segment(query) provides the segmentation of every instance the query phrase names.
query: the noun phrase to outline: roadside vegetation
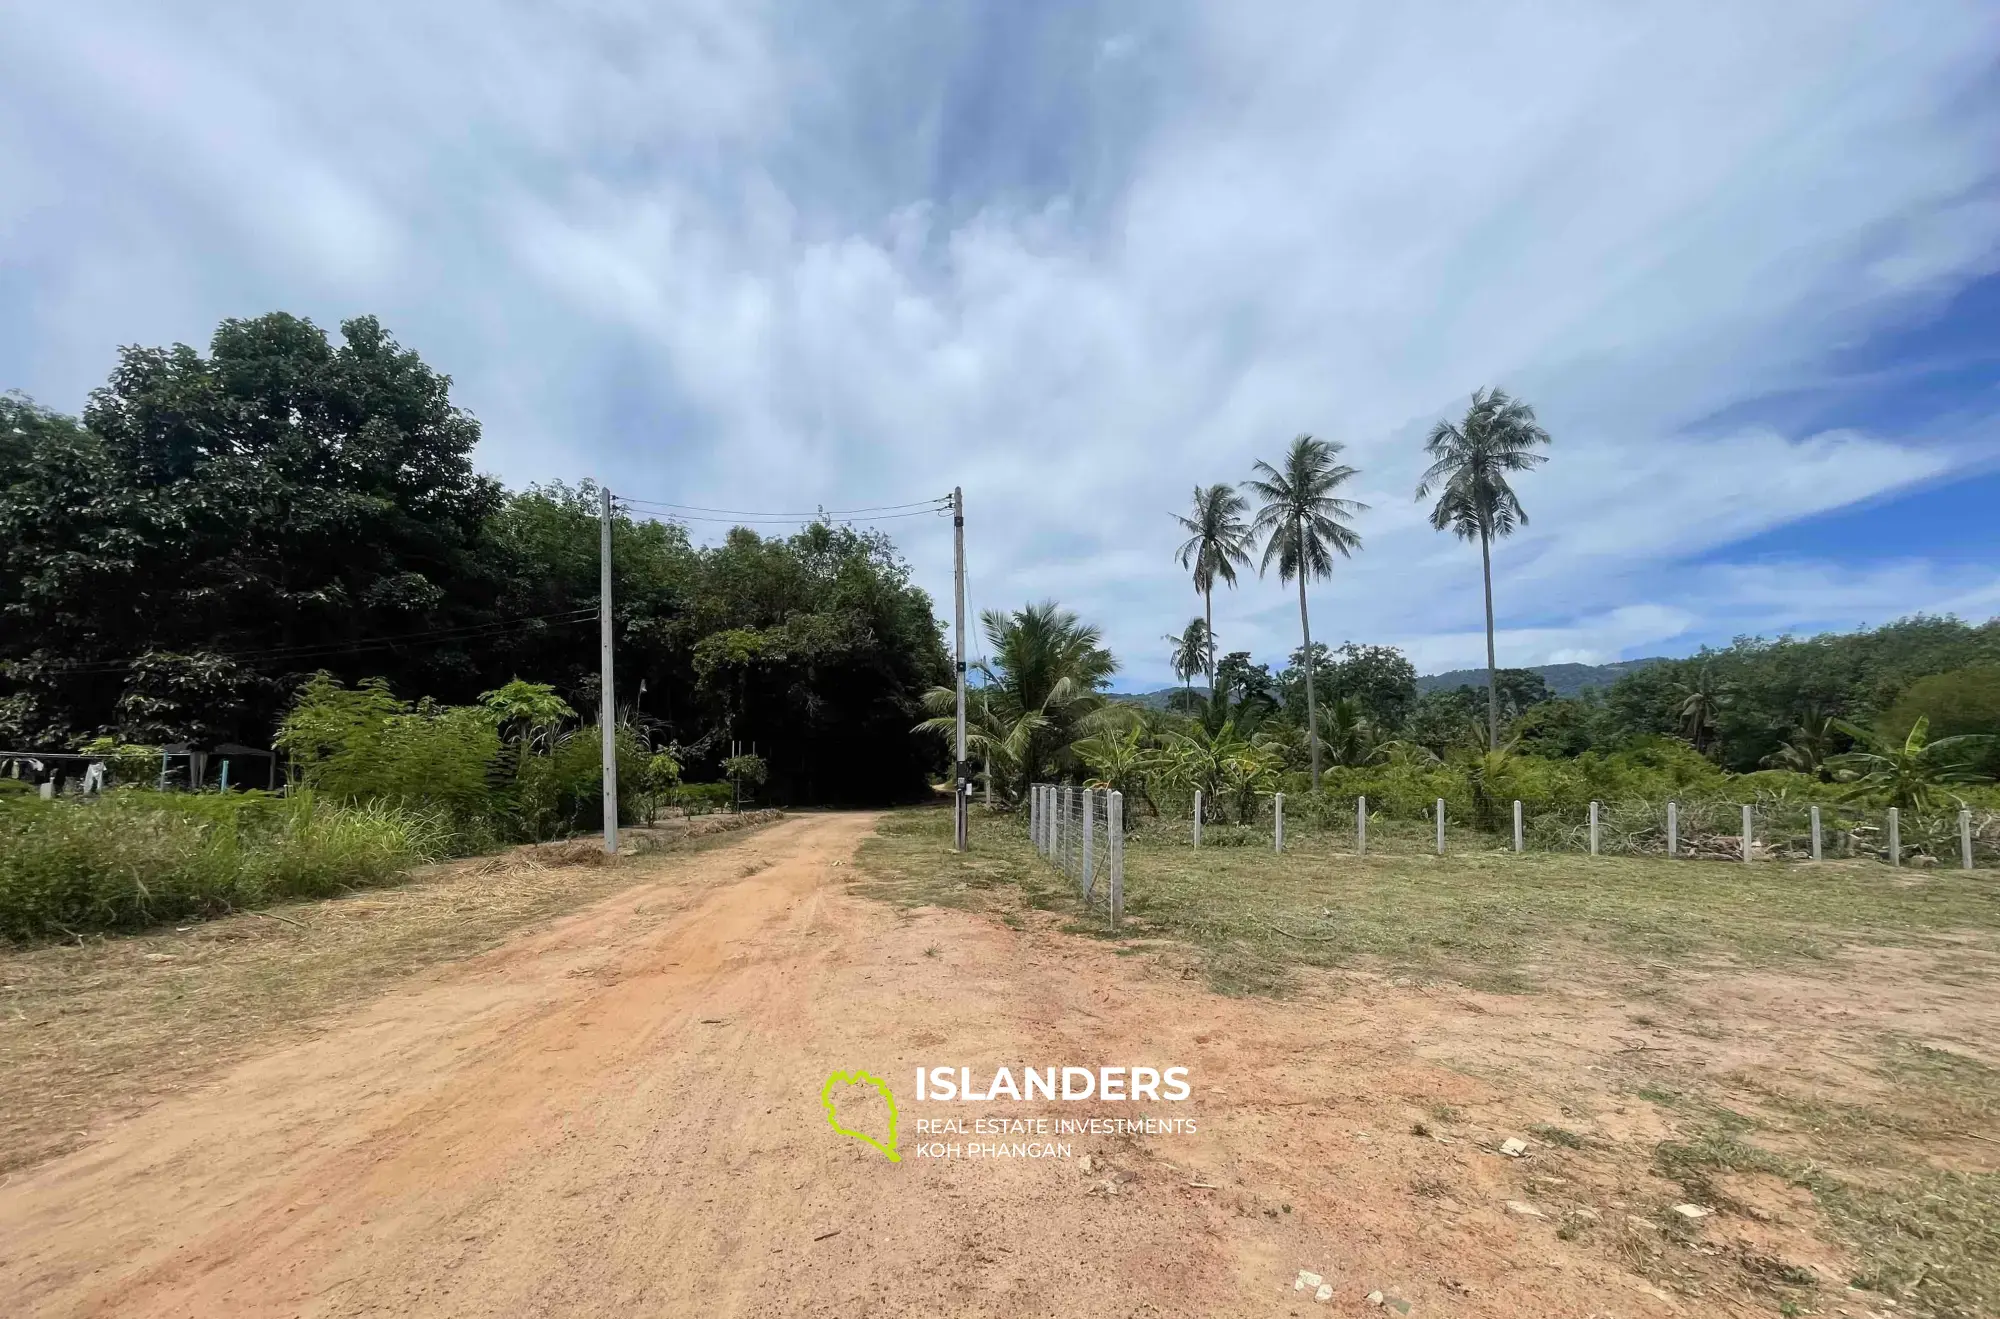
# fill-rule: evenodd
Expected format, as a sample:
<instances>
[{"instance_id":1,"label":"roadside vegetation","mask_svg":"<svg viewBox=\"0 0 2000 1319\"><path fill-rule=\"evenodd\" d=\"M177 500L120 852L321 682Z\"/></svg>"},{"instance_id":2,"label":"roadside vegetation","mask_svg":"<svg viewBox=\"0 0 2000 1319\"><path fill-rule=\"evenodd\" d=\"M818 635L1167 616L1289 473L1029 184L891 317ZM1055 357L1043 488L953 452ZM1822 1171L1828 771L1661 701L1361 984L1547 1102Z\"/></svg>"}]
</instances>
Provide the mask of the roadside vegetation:
<instances>
[{"instance_id":1,"label":"roadside vegetation","mask_svg":"<svg viewBox=\"0 0 2000 1319\"><path fill-rule=\"evenodd\" d=\"M129 346L78 418L0 391L0 750L70 752L95 743L268 746L304 682L319 670L351 690L378 677L400 700L463 709L517 678L545 684L571 709L596 716L598 689L599 489L555 484L509 492L472 465L481 425L453 401L450 382L368 316L345 321L333 337L308 320L277 313L221 323L206 348ZM770 535L639 502L647 492L621 491L611 531L618 684L613 717L658 750L673 748L687 782L749 781L722 766L740 748L764 762L759 799L787 804L876 804L919 799L940 759L932 742L910 737L924 691L951 671L931 605L884 534L818 522ZM689 523L725 533L718 544L696 544Z\"/></svg>"},{"instance_id":2,"label":"roadside vegetation","mask_svg":"<svg viewBox=\"0 0 2000 1319\"><path fill-rule=\"evenodd\" d=\"M479 423L452 401L449 382L367 316L344 322L333 339L306 319L275 314L220 324L207 349L128 347L79 418L0 392L0 751L0 929L6 938L67 938L388 883L424 861L601 829L598 621L600 491L557 484L510 492L472 467ZM950 672L931 605L884 534L809 520L776 537L735 526L715 545L695 544L684 511L619 501L612 518L612 575L619 689L613 702L621 824L762 804L872 804L920 799L943 758L933 741L911 735L924 691ZM203 761L161 753L179 743L214 751ZM281 767L267 781L262 749L275 748Z\"/></svg>"},{"instance_id":3,"label":"roadside vegetation","mask_svg":"<svg viewBox=\"0 0 2000 1319\"><path fill-rule=\"evenodd\" d=\"M991 653L969 701L969 751L996 804L1019 804L1034 781L1068 782L1123 792L1129 830L1187 836L1200 792L1206 847L1271 845L1275 794L1284 792L1288 844L1318 836L1353 847L1357 798L1367 798L1371 847L1432 846L1436 801L1443 799L1451 846L1479 850L1511 845L1513 802L1522 802L1524 843L1532 851L1587 852L1590 803L1599 803L1599 848L1608 854L1665 855L1670 801L1676 805L1681 850L1711 857L1741 854L1741 806L1751 806L1757 857L1809 857L1811 808L1819 806L1825 857L1888 859L1887 810L1897 808L1904 865L1960 864L1961 810L1969 810L1976 863L2000 864L2000 662L2000 625L1920 618L1853 635L1737 648L1732 658L1704 658L1684 686L1668 680L1675 661L1626 675L1608 693L1553 699L1533 674L1504 675L1502 745L1489 750L1484 695L1469 688L1420 696L1414 667L1394 648L1348 645L1318 660L1321 771L1314 791L1302 666L1272 674L1239 651L1218 661L1215 694L1184 686L1166 710L1105 694L1116 664L1094 627L1050 603L982 618ZM1743 769L1733 769L1717 724L1763 709L1765 723L1780 723L1799 686L1831 691L1833 670L1846 674L1846 687L1802 717L1820 728ZM1205 655L1206 624L1198 618L1173 642L1176 665L1190 678ZM921 727L942 739L951 733L950 688L936 688L927 700L939 713ZM1773 664L1772 655L1789 656L1802 672Z\"/></svg>"},{"instance_id":4,"label":"roadside vegetation","mask_svg":"<svg viewBox=\"0 0 2000 1319\"><path fill-rule=\"evenodd\" d=\"M217 915L289 898L321 897L401 879L411 867L447 854L451 834L441 813L375 802L341 806L307 790L282 799L262 793L199 796L136 791L111 793L101 801L0 799L0 934L15 939L79 936L84 931L131 929L185 917Z\"/></svg>"}]
</instances>

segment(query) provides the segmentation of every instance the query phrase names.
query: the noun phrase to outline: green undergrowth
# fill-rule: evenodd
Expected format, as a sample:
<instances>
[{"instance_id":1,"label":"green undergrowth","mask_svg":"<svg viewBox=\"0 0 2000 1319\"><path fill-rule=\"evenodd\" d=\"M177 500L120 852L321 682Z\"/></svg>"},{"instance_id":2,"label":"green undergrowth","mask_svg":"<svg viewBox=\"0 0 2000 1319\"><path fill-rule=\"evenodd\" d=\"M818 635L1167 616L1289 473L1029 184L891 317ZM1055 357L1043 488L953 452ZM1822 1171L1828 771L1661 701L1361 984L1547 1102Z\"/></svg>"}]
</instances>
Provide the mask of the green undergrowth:
<instances>
[{"instance_id":1,"label":"green undergrowth","mask_svg":"<svg viewBox=\"0 0 2000 1319\"><path fill-rule=\"evenodd\" d=\"M399 880L414 866L446 854L452 829L440 813L380 804L336 805L305 791L281 798L262 793L198 795L119 790L96 800L19 798L0 800L0 933L16 941L78 936L87 931L136 929L159 922L260 906L284 898L313 897Z\"/></svg>"}]
</instances>

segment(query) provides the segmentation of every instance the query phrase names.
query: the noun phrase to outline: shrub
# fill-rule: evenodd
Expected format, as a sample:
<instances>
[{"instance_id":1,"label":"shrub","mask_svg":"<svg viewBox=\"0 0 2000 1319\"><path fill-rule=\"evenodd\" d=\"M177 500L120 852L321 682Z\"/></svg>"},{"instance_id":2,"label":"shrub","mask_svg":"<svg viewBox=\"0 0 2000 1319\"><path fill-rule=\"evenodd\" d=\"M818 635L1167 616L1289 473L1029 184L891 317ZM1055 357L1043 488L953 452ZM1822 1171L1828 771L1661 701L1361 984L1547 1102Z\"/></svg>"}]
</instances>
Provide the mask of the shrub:
<instances>
[{"instance_id":1,"label":"shrub","mask_svg":"<svg viewBox=\"0 0 2000 1319\"><path fill-rule=\"evenodd\" d=\"M501 750L496 715L484 707L448 707L424 700L412 705L393 696L383 679L367 679L351 690L323 671L307 681L281 727L274 745L291 758L296 778L323 796L342 803L385 801L443 812L457 835L461 850L478 850L494 841L506 813L491 772Z\"/></svg>"},{"instance_id":2,"label":"shrub","mask_svg":"<svg viewBox=\"0 0 2000 1319\"><path fill-rule=\"evenodd\" d=\"M601 725L593 723L556 737L549 754L531 756L521 762L514 792L517 826L530 838L544 839L603 829ZM647 791L647 751L630 726L618 726L616 746L619 786L619 824L635 823L643 810Z\"/></svg>"},{"instance_id":3,"label":"shrub","mask_svg":"<svg viewBox=\"0 0 2000 1319\"><path fill-rule=\"evenodd\" d=\"M734 798L732 785L726 782L712 783L682 784L675 790L674 801L689 815L699 815L719 811L730 806Z\"/></svg>"}]
</instances>

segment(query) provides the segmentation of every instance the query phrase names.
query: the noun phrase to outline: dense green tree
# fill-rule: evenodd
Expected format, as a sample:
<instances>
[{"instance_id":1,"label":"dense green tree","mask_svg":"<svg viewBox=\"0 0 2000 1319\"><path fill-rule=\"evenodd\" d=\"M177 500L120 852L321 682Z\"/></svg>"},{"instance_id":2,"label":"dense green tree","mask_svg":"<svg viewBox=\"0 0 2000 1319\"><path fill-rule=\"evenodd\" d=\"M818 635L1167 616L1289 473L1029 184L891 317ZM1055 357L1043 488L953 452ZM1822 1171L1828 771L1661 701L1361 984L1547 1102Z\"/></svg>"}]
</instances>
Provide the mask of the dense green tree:
<instances>
[{"instance_id":1,"label":"dense green tree","mask_svg":"<svg viewBox=\"0 0 2000 1319\"><path fill-rule=\"evenodd\" d=\"M1537 447L1549 444L1549 434L1537 424L1532 407L1496 388L1476 391L1462 424L1439 421L1429 435L1425 449L1433 461L1421 479L1415 496L1421 501L1435 491L1439 497L1430 515L1434 528L1479 541L1482 559L1488 668L1488 749L1498 750L1500 713L1495 654L1495 633L1491 572L1491 541L1509 535L1528 520L1508 477L1529 471L1547 460Z\"/></svg>"},{"instance_id":2,"label":"dense green tree","mask_svg":"<svg viewBox=\"0 0 2000 1319\"><path fill-rule=\"evenodd\" d=\"M468 682L478 667L468 642L440 634L421 646L371 646L375 638L421 632L452 635L492 619L493 582L476 555L479 531L500 500L498 487L471 468L478 424L449 401L447 380L394 342L371 317L344 322L338 347L307 320L279 314L221 325L206 357L191 348L124 348L108 384L92 394L80 429L15 402L0 428L13 432L0 463L0 528L9 561L9 626L2 642L13 736L47 742L112 728L125 715L131 736L228 735L263 738L290 691L290 676L371 645L368 667L407 689L432 690ZM182 714L167 690L215 696L195 706L230 710L229 727L175 726Z\"/></svg>"},{"instance_id":3,"label":"dense green tree","mask_svg":"<svg viewBox=\"0 0 2000 1319\"><path fill-rule=\"evenodd\" d=\"M1333 689L1338 697L1355 699L1363 716L1376 729L1391 736L1400 732L1408 721L1419 696L1416 670L1405 654L1393 646L1346 644L1339 648L1333 674Z\"/></svg>"},{"instance_id":4,"label":"dense green tree","mask_svg":"<svg viewBox=\"0 0 2000 1319\"><path fill-rule=\"evenodd\" d=\"M1519 753L1554 759L1573 758L1593 749L1607 747L1612 739L1607 735L1605 706L1595 691L1586 691L1582 696L1574 698L1553 698L1532 703L1513 720L1509 727L1510 740Z\"/></svg>"},{"instance_id":5,"label":"dense green tree","mask_svg":"<svg viewBox=\"0 0 2000 1319\"><path fill-rule=\"evenodd\" d=\"M1704 746L1727 770L1752 771L1797 742L1801 730L1821 730L1829 717L1869 726L1886 717L1902 695L1921 679L1965 668L2000 667L2000 619L1972 625L1954 618L1916 616L1870 630L1802 638L1740 638L1726 648L1706 650L1688 659L1664 661L1622 676L1606 694L1609 744L1648 735L1692 736L1685 720L1687 702L1707 677L1714 708L1702 708ZM1892 735L1907 734L1917 711L1893 721ZM1837 732L1819 757L1844 750L1848 738Z\"/></svg>"},{"instance_id":6,"label":"dense green tree","mask_svg":"<svg viewBox=\"0 0 2000 1319\"><path fill-rule=\"evenodd\" d=\"M1280 710L1278 685L1266 664L1253 663L1249 651L1239 651L1226 654L1217 665L1217 685L1228 701L1238 711L1237 720L1247 726L1265 721Z\"/></svg>"},{"instance_id":7,"label":"dense green tree","mask_svg":"<svg viewBox=\"0 0 2000 1319\"><path fill-rule=\"evenodd\" d=\"M1908 686L1880 720L1880 730L1891 739L1905 737L1919 719L1927 719L1930 735L1939 739L1963 735L2000 736L2000 665L1979 665L1920 678ZM2000 777L2000 742L1975 759L1975 766L1988 777Z\"/></svg>"},{"instance_id":8,"label":"dense green tree","mask_svg":"<svg viewBox=\"0 0 2000 1319\"><path fill-rule=\"evenodd\" d=\"M599 496L596 487L552 485L509 495L471 466L478 423L451 402L448 382L366 317L344 323L337 343L308 321L277 315L222 324L207 351L129 347L79 424L12 395L0 400L0 741L54 749L108 734L131 740L266 743L308 674L351 686L381 678L389 689L460 708L518 679L590 718L598 707ZM619 718L659 747L676 745L689 776L714 776L733 742L752 743L769 766L765 797L783 801L876 801L919 795L938 758L935 743L910 735L925 689L950 675L932 605L884 537L818 525L776 540L739 529L714 548L695 548L681 527L618 514L612 531ZM567 732L541 731L573 759L590 750Z\"/></svg>"},{"instance_id":9,"label":"dense green tree","mask_svg":"<svg viewBox=\"0 0 2000 1319\"><path fill-rule=\"evenodd\" d=\"M1400 739L1422 747L1439 757L1453 750L1476 747L1485 742L1479 700L1470 687L1459 688L1429 692L1419 697L1412 708L1410 717L1400 732Z\"/></svg>"}]
</instances>

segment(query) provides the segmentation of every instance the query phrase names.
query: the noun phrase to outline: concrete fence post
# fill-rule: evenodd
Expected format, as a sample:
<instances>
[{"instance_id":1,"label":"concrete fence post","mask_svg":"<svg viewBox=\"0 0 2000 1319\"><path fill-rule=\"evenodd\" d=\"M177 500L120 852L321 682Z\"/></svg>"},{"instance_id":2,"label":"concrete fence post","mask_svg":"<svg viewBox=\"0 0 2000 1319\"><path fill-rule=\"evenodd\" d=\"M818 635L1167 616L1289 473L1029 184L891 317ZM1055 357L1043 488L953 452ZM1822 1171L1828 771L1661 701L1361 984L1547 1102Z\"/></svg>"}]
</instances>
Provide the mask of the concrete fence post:
<instances>
[{"instance_id":1,"label":"concrete fence post","mask_svg":"<svg viewBox=\"0 0 2000 1319\"><path fill-rule=\"evenodd\" d=\"M1589 803L1589 854L1596 857L1600 852L1600 803L1594 800Z\"/></svg>"},{"instance_id":2,"label":"concrete fence post","mask_svg":"<svg viewBox=\"0 0 2000 1319\"><path fill-rule=\"evenodd\" d=\"M1513 837L1514 851L1518 854L1524 851L1523 803L1518 799L1514 799L1512 806Z\"/></svg>"},{"instance_id":3,"label":"concrete fence post","mask_svg":"<svg viewBox=\"0 0 2000 1319\"><path fill-rule=\"evenodd\" d=\"M1095 790L1085 788L1083 796L1081 885L1084 903L1087 907L1091 897L1094 879Z\"/></svg>"},{"instance_id":4,"label":"concrete fence post","mask_svg":"<svg viewBox=\"0 0 2000 1319\"><path fill-rule=\"evenodd\" d=\"M1670 800L1667 804L1667 853L1670 858L1678 857L1678 824L1677 803Z\"/></svg>"},{"instance_id":5,"label":"concrete fence post","mask_svg":"<svg viewBox=\"0 0 2000 1319\"><path fill-rule=\"evenodd\" d=\"M1811 852L1812 861L1822 861L1822 825L1821 808L1817 803L1810 806Z\"/></svg>"},{"instance_id":6,"label":"concrete fence post","mask_svg":"<svg viewBox=\"0 0 2000 1319\"><path fill-rule=\"evenodd\" d=\"M1959 826L1962 860L1962 868L1967 871L1974 869L1974 860L1972 826L1972 811L1968 808L1961 808L1959 815Z\"/></svg>"},{"instance_id":7,"label":"concrete fence post","mask_svg":"<svg viewBox=\"0 0 2000 1319\"><path fill-rule=\"evenodd\" d=\"M1069 790L1067 786L1052 787L1052 795L1055 808L1055 829L1053 843L1056 864L1066 870L1066 853L1068 838L1068 796Z\"/></svg>"},{"instance_id":8,"label":"concrete fence post","mask_svg":"<svg viewBox=\"0 0 2000 1319\"><path fill-rule=\"evenodd\" d=\"M1193 830L1193 846L1199 849L1202 833L1203 801L1203 792L1197 788L1194 795Z\"/></svg>"},{"instance_id":9,"label":"concrete fence post","mask_svg":"<svg viewBox=\"0 0 2000 1319\"><path fill-rule=\"evenodd\" d=\"M1744 804L1741 809L1742 833L1742 861L1748 864L1752 859L1752 848L1754 833L1753 807L1749 804Z\"/></svg>"},{"instance_id":10,"label":"concrete fence post","mask_svg":"<svg viewBox=\"0 0 2000 1319\"><path fill-rule=\"evenodd\" d=\"M1364 794L1357 798L1357 855L1365 856L1367 851L1367 813L1366 798Z\"/></svg>"},{"instance_id":11,"label":"concrete fence post","mask_svg":"<svg viewBox=\"0 0 2000 1319\"><path fill-rule=\"evenodd\" d=\"M1114 791L1108 794L1107 809L1108 844L1110 873L1108 893L1111 925L1116 930L1122 919L1124 863L1124 803L1122 793Z\"/></svg>"},{"instance_id":12,"label":"concrete fence post","mask_svg":"<svg viewBox=\"0 0 2000 1319\"><path fill-rule=\"evenodd\" d=\"M1031 842L1039 854L1042 850L1040 833L1041 825L1041 785L1031 784L1029 800L1029 821Z\"/></svg>"},{"instance_id":13,"label":"concrete fence post","mask_svg":"<svg viewBox=\"0 0 2000 1319\"><path fill-rule=\"evenodd\" d=\"M1438 855L1443 856L1445 852L1445 799L1439 798L1435 802L1436 840L1436 850Z\"/></svg>"},{"instance_id":14,"label":"concrete fence post","mask_svg":"<svg viewBox=\"0 0 2000 1319\"><path fill-rule=\"evenodd\" d=\"M1065 833L1064 838L1063 861L1065 871L1073 878L1077 878L1077 871L1070 869L1070 852L1076 846L1079 832L1076 808L1080 790L1072 786L1065 786L1062 790L1063 812Z\"/></svg>"},{"instance_id":15,"label":"concrete fence post","mask_svg":"<svg viewBox=\"0 0 2000 1319\"><path fill-rule=\"evenodd\" d=\"M1892 806L1888 810L1888 848L1890 855L1890 863L1895 866L1900 866L1900 814L1898 808Z\"/></svg>"},{"instance_id":16,"label":"concrete fence post","mask_svg":"<svg viewBox=\"0 0 2000 1319\"><path fill-rule=\"evenodd\" d=\"M1281 792L1274 795L1274 852L1281 853L1284 849L1284 794Z\"/></svg>"}]
</instances>

